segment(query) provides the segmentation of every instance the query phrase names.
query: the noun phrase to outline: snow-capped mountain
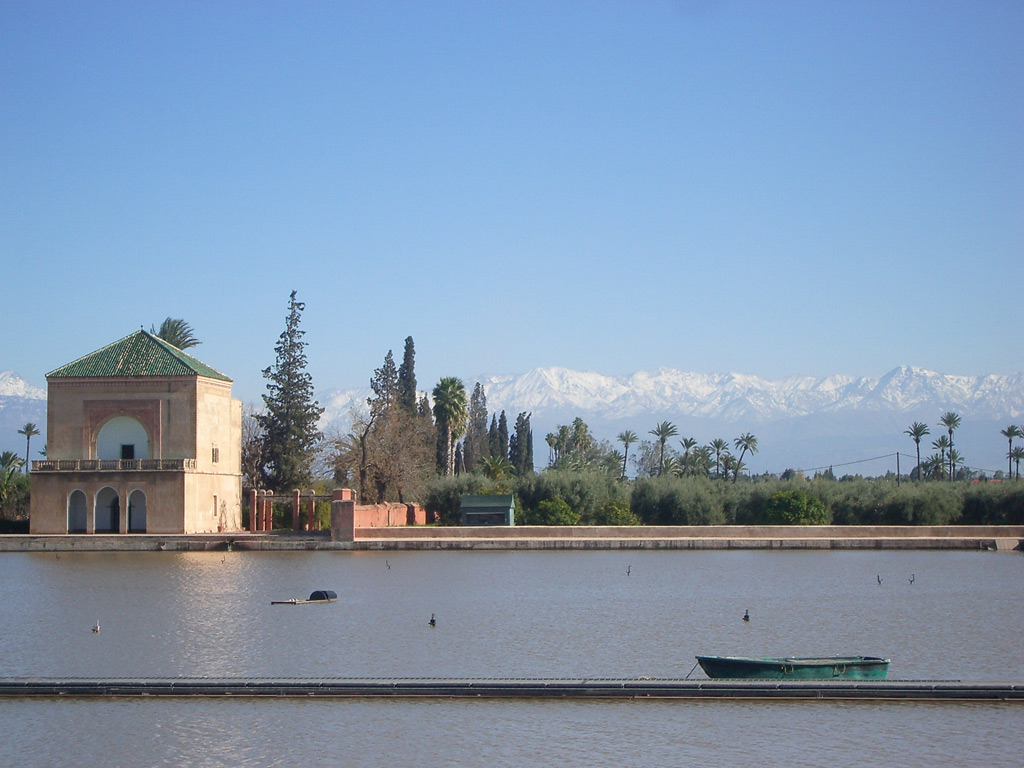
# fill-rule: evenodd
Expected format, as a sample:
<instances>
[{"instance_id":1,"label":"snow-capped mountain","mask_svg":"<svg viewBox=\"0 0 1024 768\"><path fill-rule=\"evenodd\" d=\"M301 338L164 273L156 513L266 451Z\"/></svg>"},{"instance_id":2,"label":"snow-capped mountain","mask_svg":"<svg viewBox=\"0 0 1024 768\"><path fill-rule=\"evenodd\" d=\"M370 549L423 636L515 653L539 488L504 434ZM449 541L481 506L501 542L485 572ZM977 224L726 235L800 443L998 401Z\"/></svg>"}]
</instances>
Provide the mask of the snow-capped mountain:
<instances>
[{"instance_id":1,"label":"snow-capped mountain","mask_svg":"<svg viewBox=\"0 0 1024 768\"><path fill-rule=\"evenodd\" d=\"M922 455L932 454L931 443L943 430L938 423L943 412L954 411L962 417L954 442L969 466L991 471L1005 470L1007 442L998 432L1013 422L1024 427L1024 374L972 376L950 375L903 365L879 377L836 375L821 378L797 376L772 381L748 374L702 374L666 368L617 377L556 367L535 369L520 375L489 375L464 378L468 394L478 380L485 386L489 413L505 411L511 425L519 412L531 412L537 464L545 462L544 435L580 416L598 439L613 441L620 431L631 429L645 440L656 423L667 419L677 426L680 437L693 437L703 444L720 437L730 441L746 431L758 437L758 452L745 461L753 472L834 466L838 473L882 474L895 467L895 453L903 453L901 471L908 472L915 445L903 432L915 420L930 426L931 434L922 444ZM46 430L45 393L9 370L0 372L0 450L24 451L24 441L16 432L29 421ZM317 395L325 410L321 427L346 432L352 408L363 408L371 391L366 389L323 390ZM851 464L881 456L880 462ZM32 444L45 445L45 434Z\"/></svg>"},{"instance_id":2,"label":"snow-capped mountain","mask_svg":"<svg viewBox=\"0 0 1024 768\"><path fill-rule=\"evenodd\" d=\"M41 432L45 432L46 424L46 392L30 384L12 371L0 371L0 451L12 450L24 459L25 438L17 433L26 423L33 422ZM37 446L40 450L45 443L45 433L33 439L33 454ZM38 454L30 458L40 458Z\"/></svg>"},{"instance_id":3,"label":"snow-capped mountain","mask_svg":"<svg viewBox=\"0 0 1024 768\"><path fill-rule=\"evenodd\" d=\"M946 411L955 411L963 419L954 441L970 466L991 470L1004 469L1006 445L998 430L1024 419L1024 374L972 376L949 375L903 365L878 378L835 375L822 378L796 376L774 381L747 374L701 374L665 368L619 377L555 367L536 369L521 375L488 375L463 379L469 393L477 380L485 386L489 412L505 411L511 423L519 412L531 412L537 462L543 461L544 434L580 416L599 439L613 440L620 431L630 428L644 439L657 422L668 419L678 426L680 437L691 436L703 444L719 436L730 441L744 431L758 435L760 451L747 462L754 472L836 465L887 455L891 466L850 466L848 473L881 474L896 467L894 453L914 454L914 444L903 432L913 420L931 425L933 440L941 430L937 421ZM370 391L364 390L327 391L320 400L327 408L323 422L344 428L352 405L362 406ZM922 445L922 454L931 454L930 443Z\"/></svg>"}]
</instances>

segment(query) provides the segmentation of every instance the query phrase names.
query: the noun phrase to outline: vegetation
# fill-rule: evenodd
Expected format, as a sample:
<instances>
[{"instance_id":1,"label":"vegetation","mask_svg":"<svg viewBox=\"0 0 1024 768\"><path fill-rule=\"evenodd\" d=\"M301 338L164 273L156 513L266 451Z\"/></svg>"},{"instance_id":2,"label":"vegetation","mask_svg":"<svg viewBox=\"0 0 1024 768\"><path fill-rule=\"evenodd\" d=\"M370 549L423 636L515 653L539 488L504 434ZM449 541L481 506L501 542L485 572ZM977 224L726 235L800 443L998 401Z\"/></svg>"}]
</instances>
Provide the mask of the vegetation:
<instances>
[{"instance_id":1,"label":"vegetation","mask_svg":"<svg viewBox=\"0 0 1024 768\"><path fill-rule=\"evenodd\" d=\"M262 372L267 381L267 394L262 395L266 410L255 417L263 433L264 464L262 470L266 478L265 486L279 492L287 492L296 488L308 488L312 482L312 468L315 452L322 437L317 425L323 410L314 398L312 378L306 370L307 361L305 351L306 342L302 341L304 333L299 327L305 304L296 300L296 290L290 293L286 326L275 347L276 363Z\"/></svg>"},{"instance_id":2,"label":"vegetation","mask_svg":"<svg viewBox=\"0 0 1024 768\"><path fill-rule=\"evenodd\" d=\"M433 390L433 413L438 432L439 447L443 443L443 471L446 476L453 476L456 470L455 453L456 443L465 431L468 416L466 394L463 382L456 377L443 377Z\"/></svg>"},{"instance_id":3,"label":"vegetation","mask_svg":"<svg viewBox=\"0 0 1024 768\"><path fill-rule=\"evenodd\" d=\"M151 325L150 333L181 350L185 350L202 344L195 336L193 329L185 320L167 317L162 323L158 331Z\"/></svg>"},{"instance_id":4,"label":"vegetation","mask_svg":"<svg viewBox=\"0 0 1024 768\"><path fill-rule=\"evenodd\" d=\"M35 423L30 422L25 424L23 428L17 432L26 437L26 451L23 466L23 471L27 474L29 470L30 462L30 443L33 436L41 435Z\"/></svg>"}]
</instances>

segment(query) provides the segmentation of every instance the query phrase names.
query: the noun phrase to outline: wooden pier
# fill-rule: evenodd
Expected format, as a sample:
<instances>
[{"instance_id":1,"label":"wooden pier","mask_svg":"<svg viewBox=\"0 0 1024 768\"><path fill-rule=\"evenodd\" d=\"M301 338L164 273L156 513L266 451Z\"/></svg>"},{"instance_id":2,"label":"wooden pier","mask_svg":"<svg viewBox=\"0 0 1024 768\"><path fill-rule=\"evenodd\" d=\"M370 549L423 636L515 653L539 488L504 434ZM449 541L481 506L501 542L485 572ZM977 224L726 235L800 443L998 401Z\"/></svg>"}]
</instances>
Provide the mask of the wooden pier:
<instances>
[{"instance_id":1,"label":"wooden pier","mask_svg":"<svg viewBox=\"0 0 1024 768\"><path fill-rule=\"evenodd\" d=\"M495 678L76 678L0 678L0 697L288 697L527 698L781 700L1011 701L1024 702L1024 683L896 680L878 681L745 681L638 678L619 679Z\"/></svg>"}]
</instances>

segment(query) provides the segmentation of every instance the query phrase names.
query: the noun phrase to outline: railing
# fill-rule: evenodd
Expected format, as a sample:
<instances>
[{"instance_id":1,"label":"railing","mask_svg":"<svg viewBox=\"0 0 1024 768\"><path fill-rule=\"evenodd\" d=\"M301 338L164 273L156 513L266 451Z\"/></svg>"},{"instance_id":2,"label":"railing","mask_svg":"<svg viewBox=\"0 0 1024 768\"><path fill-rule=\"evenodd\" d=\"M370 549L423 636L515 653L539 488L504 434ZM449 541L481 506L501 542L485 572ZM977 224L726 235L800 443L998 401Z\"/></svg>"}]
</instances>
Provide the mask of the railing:
<instances>
[{"instance_id":1,"label":"railing","mask_svg":"<svg viewBox=\"0 0 1024 768\"><path fill-rule=\"evenodd\" d=\"M32 465L32 472L80 472L89 471L112 472L135 471L180 471L196 469L196 459L172 459L90 460L76 459L74 460L33 460Z\"/></svg>"}]
</instances>

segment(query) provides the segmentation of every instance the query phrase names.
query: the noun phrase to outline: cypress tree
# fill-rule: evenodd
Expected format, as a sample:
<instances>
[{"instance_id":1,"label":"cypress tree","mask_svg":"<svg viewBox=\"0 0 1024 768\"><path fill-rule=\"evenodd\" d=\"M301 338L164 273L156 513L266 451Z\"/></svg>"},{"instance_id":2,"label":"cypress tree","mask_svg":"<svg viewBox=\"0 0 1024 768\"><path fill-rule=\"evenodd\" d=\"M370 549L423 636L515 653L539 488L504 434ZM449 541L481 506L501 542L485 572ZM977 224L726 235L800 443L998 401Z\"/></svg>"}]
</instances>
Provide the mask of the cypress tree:
<instances>
[{"instance_id":1,"label":"cypress tree","mask_svg":"<svg viewBox=\"0 0 1024 768\"><path fill-rule=\"evenodd\" d=\"M488 440L486 394L482 384L477 382L471 395L468 414L468 421L463 453L466 467L471 472L475 470L482 459L490 455Z\"/></svg>"},{"instance_id":2,"label":"cypress tree","mask_svg":"<svg viewBox=\"0 0 1024 768\"><path fill-rule=\"evenodd\" d=\"M509 450L509 460L518 476L522 477L533 472L532 430L530 424L530 414L522 411L517 418L513 434L510 439Z\"/></svg>"},{"instance_id":3,"label":"cypress tree","mask_svg":"<svg viewBox=\"0 0 1024 768\"><path fill-rule=\"evenodd\" d=\"M488 457L502 457L503 455L500 446L498 429L497 416L493 414L488 433Z\"/></svg>"},{"instance_id":4,"label":"cypress tree","mask_svg":"<svg viewBox=\"0 0 1024 768\"><path fill-rule=\"evenodd\" d=\"M503 409L499 417L498 428L498 452L494 456L507 459L508 455L509 435L507 419Z\"/></svg>"},{"instance_id":5,"label":"cypress tree","mask_svg":"<svg viewBox=\"0 0 1024 768\"><path fill-rule=\"evenodd\" d=\"M296 291L291 291L286 326L275 347L276 361L274 365L265 369L262 374L267 380L267 394L262 395L266 411L256 417L264 432L265 453L267 461L269 488L279 492L287 492L295 488L309 487L312 480L312 463L316 448L322 437L317 425L323 410L315 399L312 378L306 370L305 342L301 341L304 333L299 326L305 304L296 300Z\"/></svg>"},{"instance_id":6,"label":"cypress tree","mask_svg":"<svg viewBox=\"0 0 1024 768\"><path fill-rule=\"evenodd\" d=\"M397 371L398 399L399 406L411 415L415 415L417 411L417 403L416 380L414 369L415 352L413 339L410 335L405 341L403 361Z\"/></svg>"}]
</instances>

